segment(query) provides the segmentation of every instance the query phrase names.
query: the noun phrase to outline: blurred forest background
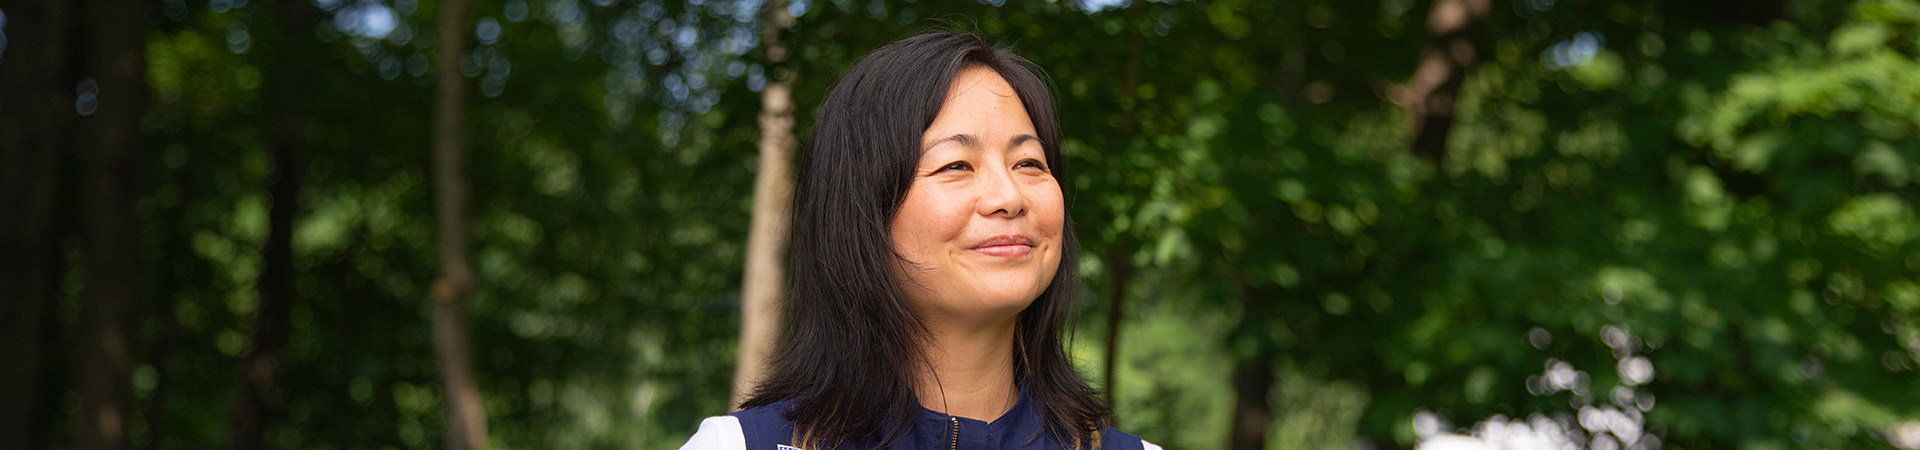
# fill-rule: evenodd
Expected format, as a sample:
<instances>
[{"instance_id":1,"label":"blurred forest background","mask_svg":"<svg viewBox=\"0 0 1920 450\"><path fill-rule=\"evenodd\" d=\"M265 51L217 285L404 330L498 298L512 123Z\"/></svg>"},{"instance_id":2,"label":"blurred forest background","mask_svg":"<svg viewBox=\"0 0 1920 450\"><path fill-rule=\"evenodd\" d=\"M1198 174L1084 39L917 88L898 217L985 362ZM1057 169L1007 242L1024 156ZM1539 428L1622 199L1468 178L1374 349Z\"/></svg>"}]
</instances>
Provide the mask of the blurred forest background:
<instances>
[{"instance_id":1,"label":"blurred forest background","mask_svg":"<svg viewBox=\"0 0 1920 450\"><path fill-rule=\"evenodd\" d=\"M1200 0L80 0L0 0L0 449L678 448L702 417L729 411L749 254L778 255L780 238L749 240L757 198L777 214L779 195L754 195L757 173L778 193L783 129L802 137L830 83L861 53L920 30L957 28L985 32L1037 63L1055 80L1067 159L1063 180L1085 249L1086 304L1072 345L1085 370L1116 402L1117 426L1171 449L1406 448L1426 444L1561 448L1920 448L1920 222L1920 3L1912 0Z\"/></svg>"}]
</instances>

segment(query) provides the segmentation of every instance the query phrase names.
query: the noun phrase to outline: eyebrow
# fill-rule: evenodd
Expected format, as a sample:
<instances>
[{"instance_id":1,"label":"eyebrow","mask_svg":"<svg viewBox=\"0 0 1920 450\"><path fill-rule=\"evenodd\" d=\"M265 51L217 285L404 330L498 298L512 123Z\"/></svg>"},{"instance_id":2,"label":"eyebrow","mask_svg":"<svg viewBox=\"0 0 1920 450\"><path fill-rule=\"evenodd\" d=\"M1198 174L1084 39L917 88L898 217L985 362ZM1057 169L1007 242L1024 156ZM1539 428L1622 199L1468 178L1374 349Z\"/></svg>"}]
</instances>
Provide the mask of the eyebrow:
<instances>
[{"instance_id":1,"label":"eyebrow","mask_svg":"<svg viewBox=\"0 0 1920 450\"><path fill-rule=\"evenodd\" d=\"M980 148L981 144L978 138L969 134L957 134L935 140L923 146L922 151L923 153L940 144L950 141L956 142L965 147L970 148ZM1025 143L1029 141L1039 141L1038 137L1031 134L1019 134L1008 140L1007 147L1014 147Z\"/></svg>"}]
</instances>

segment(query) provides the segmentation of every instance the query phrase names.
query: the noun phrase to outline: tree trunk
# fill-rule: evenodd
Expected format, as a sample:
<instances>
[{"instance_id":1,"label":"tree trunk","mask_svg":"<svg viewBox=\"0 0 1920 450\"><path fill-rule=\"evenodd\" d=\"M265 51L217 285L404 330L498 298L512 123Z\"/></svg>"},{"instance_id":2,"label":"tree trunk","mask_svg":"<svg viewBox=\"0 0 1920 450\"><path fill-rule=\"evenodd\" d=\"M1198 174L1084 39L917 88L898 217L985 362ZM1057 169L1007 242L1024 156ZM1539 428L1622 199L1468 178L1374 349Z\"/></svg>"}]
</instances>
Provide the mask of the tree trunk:
<instances>
[{"instance_id":1,"label":"tree trunk","mask_svg":"<svg viewBox=\"0 0 1920 450\"><path fill-rule=\"evenodd\" d=\"M155 268L156 280L154 304L148 312L158 324L153 341L148 344L155 376L154 385L147 398L146 419L147 429L146 440L140 447L146 450L159 450L165 437L168 412L166 405L169 398L172 375L170 364L180 326L177 315L177 299L188 286L193 286L198 277L201 262L193 252L190 232L184 224L186 211L196 198L198 190L195 182L198 178L200 162L189 153L178 170L172 174L172 184L178 188L179 200L175 205L160 213L165 215L154 224L160 230L155 234L161 242L160 253L156 258L160 267Z\"/></svg>"},{"instance_id":2,"label":"tree trunk","mask_svg":"<svg viewBox=\"0 0 1920 450\"><path fill-rule=\"evenodd\" d=\"M466 304L468 296L474 288L473 276L468 262L467 195L468 184L464 172L465 140L464 117L465 79L457 69L459 60L466 52L468 29L468 0L448 0L440 5L437 58L437 84L433 144L435 203L442 269L433 289L435 308L433 328L436 355L441 369L446 409L446 449L476 450L488 447L487 431L482 402L471 367L471 346Z\"/></svg>"},{"instance_id":3,"label":"tree trunk","mask_svg":"<svg viewBox=\"0 0 1920 450\"><path fill-rule=\"evenodd\" d=\"M780 297L785 285L785 255L789 239L793 178L791 164L796 145L792 130L794 124L790 69L783 66L773 66L762 92L762 110L759 116L761 131L753 207L743 279L741 306L741 331L731 406L736 407L743 402L762 377L778 337L781 312ZM763 41L769 66L786 60L787 47L779 40L780 32L793 21L783 0L767 1Z\"/></svg>"},{"instance_id":4,"label":"tree trunk","mask_svg":"<svg viewBox=\"0 0 1920 450\"><path fill-rule=\"evenodd\" d=\"M301 99L311 83L303 82L312 76L299 65L312 57L306 31L311 29L317 14L306 0L279 0L274 5L274 26L265 58L266 84L264 97L273 167L267 178L270 203L267 238L261 251L261 269L257 280L258 302L254 314L250 341L237 369L229 423L229 447L236 450L264 449L266 432L277 414L278 399L275 383L281 349L286 346L290 333L290 311L296 296L293 286L294 273L291 246L292 228L298 212L298 199L305 168L305 156L301 148L305 125Z\"/></svg>"},{"instance_id":5,"label":"tree trunk","mask_svg":"<svg viewBox=\"0 0 1920 450\"><path fill-rule=\"evenodd\" d=\"M132 353L130 349L131 312L136 308L145 274L140 269L140 221L135 206L145 138L140 123L146 105L145 16L127 11L145 11L146 3L139 0L96 0L87 8L90 39L84 66L93 83L82 82L81 95L94 94L93 102L82 101L81 130L79 213L85 258L84 285L79 294L80 306L76 326L79 405L70 422L73 449L125 449L131 398Z\"/></svg>"},{"instance_id":6,"label":"tree trunk","mask_svg":"<svg viewBox=\"0 0 1920 450\"><path fill-rule=\"evenodd\" d=\"M1252 358L1242 358L1236 361L1233 376L1235 398L1230 437L1230 450L1262 450L1266 448L1269 424L1274 420L1270 398L1276 379L1273 369L1277 353L1273 343L1265 339L1253 339ZM1266 319L1266 302L1271 300L1267 291L1250 286L1243 286L1241 296L1243 329L1257 329L1265 326L1260 323Z\"/></svg>"},{"instance_id":7,"label":"tree trunk","mask_svg":"<svg viewBox=\"0 0 1920 450\"><path fill-rule=\"evenodd\" d=\"M1131 239L1121 236L1109 243L1105 261L1109 270L1110 282L1109 308L1105 360L1103 366L1106 404L1110 407L1116 406L1120 340L1126 297L1126 286L1134 268L1129 258L1133 247ZM1142 55L1140 39L1138 33L1129 33L1127 37L1128 56L1121 75L1122 91L1125 95L1137 96ZM1131 107L1121 110L1121 120L1117 127L1119 137L1116 141L1121 148L1132 149L1132 141L1138 134L1138 110L1142 105L1135 101ZM1139 21L1145 5L1135 5L1127 9L1128 21ZM1113 212L1117 216L1126 212L1117 210Z\"/></svg>"},{"instance_id":8,"label":"tree trunk","mask_svg":"<svg viewBox=\"0 0 1920 450\"><path fill-rule=\"evenodd\" d=\"M1272 367L1276 360L1271 351L1263 351L1250 361L1239 362L1234 369L1235 400L1230 448L1234 450L1265 450L1269 424L1274 419L1269 398L1275 383L1275 374Z\"/></svg>"},{"instance_id":9,"label":"tree trunk","mask_svg":"<svg viewBox=\"0 0 1920 450\"><path fill-rule=\"evenodd\" d=\"M1119 250L1116 243L1107 253L1106 264L1109 271L1109 297L1110 305L1108 313L1107 344L1103 374L1106 385L1106 402L1110 407L1116 406L1117 378L1117 369L1119 362L1120 331L1123 321L1126 296L1126 287L1130 280L1134 268L1127 252Z\"/></svg>"},{"instance_id":10,"label":"tree trunk","mask_svg":"<svg viewBox=\"0 0 1920 450\"><path fill-rule=\"evenodd\" d=\"M65 0L28 0L0 2L10 21L6 28L9 46L0 65L0 194L0 249L0 291L13 296L0 304L0 414L0 450L44 448L48 389L45 383L52 348L56 306L60 298L59 279L64 272L58 251L59 233L55 223L60 176L59 163L68 143L63 132L74 114L68 86L61 74L68 65L68 34L73 21L70 3Z\"/></svg>"},{"instance_id":11,"label":"tree trunk","mask_svg":"<svg viewBox=\"0 0 1920 450\"><path fill-rule=\"evenodd\" d=\"M1410 110L1412 153L1437 163L1444 159L1449 132L1453 121L1454 104L1461 83L1476 59L1474 44L1469 34L1489 10L1488 0L1438 0L1431 9L1428 25L1431 38L1401 100Z\"/></svg>"}]
</instances>

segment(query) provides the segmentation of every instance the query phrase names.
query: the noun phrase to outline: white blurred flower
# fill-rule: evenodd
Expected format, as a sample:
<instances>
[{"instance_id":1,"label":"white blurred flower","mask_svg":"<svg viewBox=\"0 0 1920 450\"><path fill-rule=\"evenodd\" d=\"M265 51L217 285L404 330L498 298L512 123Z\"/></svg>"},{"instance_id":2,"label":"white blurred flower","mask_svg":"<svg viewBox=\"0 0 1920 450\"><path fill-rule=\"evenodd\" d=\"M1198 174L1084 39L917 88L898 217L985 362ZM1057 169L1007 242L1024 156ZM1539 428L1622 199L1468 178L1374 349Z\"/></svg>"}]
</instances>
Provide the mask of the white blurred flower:
<instances>
[{"instance_id":1,"label":"white blurred flower","mask_svg":"<svg viewBox=\"0 0 1920 450\"><path fill-rule=\"evenodd\" d=\"M1886 433L1886 439L1891 446L1905 450L1913 450L1920 449L1920 421L1909 421L1892 426Z\"/></svg>"},{"instance_id":2,"label":"white blurred flower","mask_svg":"<svg viewBox=\"0 0 1920 450\"><path fill-rule=\"evenodd\" d=\"M1638 356L1622 360L1618 364L1617 371L1624 383L1630 386L1644 384L1652 380L1654 373L1654 367L1646 357Z\"/></svg>"}]
</instances>

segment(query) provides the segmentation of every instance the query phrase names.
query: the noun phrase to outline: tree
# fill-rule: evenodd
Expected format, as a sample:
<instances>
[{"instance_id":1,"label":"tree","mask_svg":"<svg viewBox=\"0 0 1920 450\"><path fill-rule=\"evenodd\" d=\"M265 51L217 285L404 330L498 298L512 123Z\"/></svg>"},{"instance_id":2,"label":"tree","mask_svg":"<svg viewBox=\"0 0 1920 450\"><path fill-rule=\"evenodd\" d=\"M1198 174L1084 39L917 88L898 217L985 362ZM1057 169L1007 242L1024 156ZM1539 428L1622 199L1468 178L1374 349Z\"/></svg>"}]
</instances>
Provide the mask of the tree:
<instances>
[{"instance_id":1,"label":"tree","mask_svg":"<svg viewBox=\"0 0 1920 450\"><path fill-rule=\"evenodd\" d=\"M1120 360L1121 338L1129 287L1135 267L1133 259L1139 244L1133 239L1115 239L1103 239L1108 246L1102 254L1108 287L1106 297L1107 303L1106 350L1103 362L1102 380L1106 385L1104 390L1106 403L1111 407L1115 405L1116 382ZM1126 57L1120 80L1119 92L1125 95L1138 95L1142 60L1140 36L1129 32L1126 38ZM1118 141L1125 147L1133 147L1140 144L1132 141L1138 137L1139 118L1136 109L1127 109L1120 112L1117 130ZM1138 21L1142 10L1146 5L1142 4L1128 7L1126 12L1128 21Z\"/></svg>"},{"instance_id":2,"label":"tree","mask_svg":"<svg viewBox=\"0 0 1920 450\"><path fill-rule=\"evenodd\" d=\"M741 321L738 360L733 382L732 406L742 404L762 377L779 337L783 292L785 288L785 257L791 219L793 181L791 163L797 144L793 131L794 119L794 103L791 90L793 69L783 64L775 67L762 91L758 169L754 185L754 200L741 300ZM766 3L762 42L767 63L777 64L787 60L789 49L779 34L793 21L783 0L773 0Z\"/></svg>"},{"instance_id":3,"label":"tree","mask_svg":"<svg viewBox=\"0 0 1920 450\"><path fill-rule=\"evenodd\" d=\"M89 43L83 60L91 78L80 82L78 105L82 115L79 160L80 219L86 283L79 295L79 315L75 326L80 402L71 425L73 448L113 450L125 448L132 409L131 376L134 364L130 320L140 304L142 289L140 218L136 208L146 137L140 125L147 101L145 38L146 25L141 15L123 13L145 7L139 0L101 0L88 4Z\"/></svg>"},{"instance_id":4,"label":"tree","mask_svg":"<svg viewBox=\"0 0 1920 450\"><path fill-rule=\"evenodd\" d=\"M56 310L62 296L59 281L66 270L60 245L65 234L58 225L59 201L67 184L62 162L69 161L72 140L67 136L73 113L65 72L71 51L66 39L74 22L71 2L29 0L0 3L10 20L5 29L11 41L0 68L0 182L0 211L7 211L7 218L0 221L0 292L8 292L9 300L0 303L0 386L0 449L44 447L49 392L48 369L56 353Z\"/></svg>"},{"instance_id":5,"label":"tree","mask_svg":"<svg viewBox=\"0 0 1920 450\"><path fill-rule=\"evenodd\" d=\"M260 255L261 269L256 285L259 299L252 320L251 338L236 372L229 436L230 449L264 449L268 425L278 418L276 379L280 366L281 354L291 333L290 312L295 300L292 230L300 208L299 199L307 162L304 150L305 116L304 94L313 89L310 62L315 58L313 42L300 34L316 25L319 11L308 2L297 0L280 0L273 3L273 36L271 52L266 58L266 117L272 155L272 168L268 175L269 210L267 235Z\"/></svg>"},{"instance_id":6,"label":"tree","mask_svg":"<svg viewBox=\"0 0 1920 450\"><path fill-rule=\"evenodd\" d=\"M474 287L474 276L468 264L469 237L467 211L468 184L466 180L465 154L467 150L464 101L466 95L464 78L457 69L466 52L468 1L448 0L440 5L433 153L434 201L440 252L441 272L433 287L434 307L433 329L435 353L439 363L445 403L446 447L450 449L479 450L488 446L485 412L470 361L472 355L467 299Z\"/></svg>"},{"instance_id":7,"label":"tree","mask_svg":"<svg viewBox=\"0 0 1920 450\"><path fill-rule=\"evenodd\" d=\"M1477 56L1476 44L1471 37L1477 24L1490 8L1488 0L1440 0L1435 2L1429 15L1427 27L1431 38L1407 87L1406 97L1400 100L1409 105L1413 126L1411 137L1413 153L1435 161L1442 161L1447 146L1447 136L1452 123L1453 107L1460 84L1467 76Z\"/></svg>"}]
</instances>

